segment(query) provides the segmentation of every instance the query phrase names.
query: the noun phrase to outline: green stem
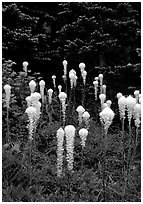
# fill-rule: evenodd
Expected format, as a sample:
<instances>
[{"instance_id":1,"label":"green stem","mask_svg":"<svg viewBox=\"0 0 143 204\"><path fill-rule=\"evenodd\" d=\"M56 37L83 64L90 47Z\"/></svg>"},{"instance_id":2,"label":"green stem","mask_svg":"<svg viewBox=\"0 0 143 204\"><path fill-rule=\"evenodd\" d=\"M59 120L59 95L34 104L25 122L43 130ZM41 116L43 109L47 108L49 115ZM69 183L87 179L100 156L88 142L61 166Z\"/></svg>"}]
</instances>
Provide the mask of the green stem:
<instances>
[{"instance_id":1,"label":"green stem","mask_svg":"<svg viewBox=\"0 0 143 204\"><path fill-rule=\"evenodd\" d=\"M6 139L7 143L10 143L9 130L9 108L7 106L7 132Z\"/></svg>"},{"instance_id":2,"label":"green stem","mask_svg":"<svg viewBox=\"0 0 143 204\"><path fill-rule=\"evenodd\" d=\"M106 141L107 137L107 130L105 130L105 133L103 135L103 163L102 172L102 176L103 180L102 178L103 191L103 195L104 203L106 201L106 197L105 192L106 192L105 183L105 179L106 165L106 153L107 143L106 145L107 139Z\"/></svg>"}]
</instances>

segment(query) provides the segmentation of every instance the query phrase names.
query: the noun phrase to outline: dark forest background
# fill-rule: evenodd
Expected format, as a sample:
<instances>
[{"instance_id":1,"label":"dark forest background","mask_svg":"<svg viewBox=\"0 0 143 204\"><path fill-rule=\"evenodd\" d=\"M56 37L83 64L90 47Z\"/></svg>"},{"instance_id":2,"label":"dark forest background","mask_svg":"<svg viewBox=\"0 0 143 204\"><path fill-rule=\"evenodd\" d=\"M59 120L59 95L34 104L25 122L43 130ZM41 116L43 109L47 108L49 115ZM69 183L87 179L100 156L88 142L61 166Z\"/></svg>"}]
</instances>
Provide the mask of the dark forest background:
<instances>
[{"instance_id":1,"label":"dark forest background","mask_svg":"<svg viewBox=\"0 0 143 204\"><path fill-rule=\"evenodd\" d=\"M4 2L2 9L2 41L3 61L11 59L17 64L12 66L15 71L22 71L22 61L29 61L29 68L34 72L40 72L44 79L49 81L52 75L63 76L63 67L62 62L65 58L68 62L68 70L72 69L79 70L78 66L80 62L85 62L88 75L88 79L92 79L100 73L104 72L107 79L110 84L114 85L116 90L135 89L140 87L140 74L141 68L140 63L141 59L140 55L141 39L141 2L126 2L120 3L116 2L67 2L63 3L53 2L34 2L8 3Z\"/></svg>"}]
</instances>

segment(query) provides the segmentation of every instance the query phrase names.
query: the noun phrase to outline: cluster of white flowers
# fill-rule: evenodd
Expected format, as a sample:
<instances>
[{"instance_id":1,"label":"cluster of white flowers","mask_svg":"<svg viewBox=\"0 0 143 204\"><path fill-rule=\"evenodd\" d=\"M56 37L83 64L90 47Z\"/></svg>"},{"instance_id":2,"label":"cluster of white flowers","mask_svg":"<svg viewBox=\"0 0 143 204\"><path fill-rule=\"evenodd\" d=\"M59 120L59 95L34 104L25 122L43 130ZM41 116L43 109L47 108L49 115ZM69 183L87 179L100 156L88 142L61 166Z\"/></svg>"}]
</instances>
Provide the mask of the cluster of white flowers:
<instances>
[{"instance_id":1,"label":"cluster of white flowers","mask_svg":"<svg viewBox=\"0 0 143 204\"><path fill-rule=\"evenodd\" d=\"M79 130L79 134L81 141L81 145L84 149L86 141L88 133L88 130L86 128L82 128Z\"/></svg>"},{"instance_id":2,"label":"cluster of white flowers","mask_svg":"<svg viewBox=\"0 0 143 204\"><path fill-rule=\"evenodd\" d=\"M66 157L68 164L68 168L70 171L73 170L74 156L73 158L74 150L74 143L75 131L75 127L72 125L67 125L65 128L66 144L66 154L67 152Z\"/></svg>"},{"instance_id":3,"label":"cluster of white flowers","mask_svg":"<svg viewBox=\"0 0 143 204\"><path fill-rule=\"evenodd\" d=\"M56 133L57 139L57 175L59 178L62 174L63 159L63 153L64 149L63 145L64 139L64 133L65 135L63 128L59 128L57 131L57 135Z\"/></svg>"},{"instance_id":4,"label":"cluster of white flowers","mask_svg":"<svg viewBox=\"0 0 143 204\"><path fill-rule=\"evenodd\" d=\"M103 110L103 105L106 99L106 95L102 93L99 95L101 106L101 110Z\"/></svg>"},{"instance_id":5,"label":"cluster of white flowers","mask_svg":"<svg viewBox=\"0 0 143 204\"><path fill-rule=\"evenodd\" d=\"M29 139L32 139L32 136L34 128L36 129L37 123L40 117L41 111L40 112L41 104L39 101L39 100L41 97L40 93L36 92L35 92L30 95L31 96L26 97L27 105L28 107L25 112L28 114L29 119L29 123L28 127L29 131Z\"/></svg>"},{"instance_id":6,"label":"cluster of white flowers","mask_svg":"<svg viewBox=\"0 0 143 204\"><path fill-rule=\"evenodd\" d=\"M29 106L26 110L25 112L28 114L29 122L28 126L29 132L29 140L33 140L33 132L35 128L36 113L36 108L32 106Z\"/></svg>"},{"instance_id":7,"label":"cluster of white flowers","mask_svg":"<svg viewBox=\"0 0 143 204\"><path fill-rule=\"evenodd\" d=\"M85 111L82 115L83 121L85 124L86 129L89 129L90 115L88 111Z\"/></svg>"},{"instance_id":8,"label":"cluster of white flowers","mask_svg":"<svg viewBox=\"0 0 143 204\"><path fill-rule=\"evenodd\" d=\"M83 106L79 105L81 106L78 106L76 110L78 113L78 118L79 124L80 126L82 122L82 118L84 111L85 113L85 108L84 110Z\"/></svg>"},{"instance_id":9,"label":"cluster of white flowers","mask_svg":"<svg viewBox=\"0 0 143 204\"><path fill-rule=\"evenodd\" d=\"M53 90L52 89L48 89L48 100L50 105L52 102L52 98Z\"/></svg>"},{"instance_id":10,"label":"cluster of white flowers","mask_svg":"<svg viewBox=\"0 0 143 204\"><path fill-rule=\"evenodd\" d=\"M27 76L27 68L29 63L26 61L24 61L22 65L23 65L23 70Z\"/></svg>"},{"instance_id":11,"label":"cluster of white flowers","mask_svg":"<svg viewBox=\"0 0 143 204\"><path fill-rule=\"evenodd\" d=\"M124 119L125 117L126 103L126 98L119 93L117 95L118 100L118 104L119 108L120 119Z\"/></svg>"},{"instance_id":12,"label":"cluster of white flowers","mask_svg":"<svg viewBox=\"0 0 143 204\"><path fill-rule=\"evenodd\" d=\"M83 81L84 86L86 84L86 80L87 72L85 70L85 64L84 63L80 63L79 66L81 73L81 74Z\"/></svg>"},{"instance_id":13,"label":"cluster of white flowers","mask_svg":"<svg viewBox=\"0 0 143 204\"><path fill-rule=\"evenodd\" d=\"M60 92L59 97L62 107L63 119L64 124L65 123L66 111L66 104L67 94L64 92Z\"/></svg>"},{"instance_id":14,"label":"cluster of white flowers","mask_svg":"<svg viewBox=\"0 0 143 204\"><path fill-rule=\"evenodd\" d=\"M106 95L106 85L102 85L102 93Z\"/></svg>"},{"instance_id":15,"label":"cluster of white flowers","mask_svg":"<svg viewBox=\"0 0 143 204\"><path fill-rule=\"evenodd\" d=\"M6 100L5 98L6 101L6 105L8 109L9 107L10 100L11 90L11 86L7 84L7 85L4 86L5 93L6 95Z\"/></svg>"},{"instance_id":16,"label":"cluster of white flowers","mask_svg":"<svg viewBox=\"0 0 143 204\"><path fill-rule=\"evenodd\" d=\"M30 88L31 94L34 93L36 86L36 84L34 80L32 80L29 82L29 86Z\"/></svg>"},{"instance_id":17,"label":"cluster of white flowers","mask_svg":"<svg viewBox=\"0 0 143 204\"><path fill-rule=\"evenodd\" d=\"M133 118L134 116L135 126L138 128L140 126L141 120L141 105L142 104L138 103L134 106Z\"/></svg>"},{"instance_id":18,"label":"cluster of white flowers","mask_svg":"<svg viewBox=\"0 0 143 204\"><path fill-rule=\"evenodd\" d=\"M129 95L126 99L126 101L127 111L129 124L131 124L131 119L133 115L134 107L136 104L136 99Z\"/></svg>"},{"instance_id":19,"label":"cluster of white flowers","mask_svg":"<svg viewBox=\"0 0 143 204\"><path fill-rule=\"evenodd\" d=\"M97 96L98 88L98 80L97 80L93 81L93 82L95 94L95 100L97 100Z\"/></svg>"},{"instance_id":20,"label":"cluster of white flowers","mask_svg":"<svg viewBox=\"0 0 143 204\"><path fill-rule=\"evenodd\" d=\"M100 114L100 120L103 125L104 125L104 129L106 132L107 134L108 129L112 122L115 114L114 113L111 108L107 107L103 109L102 112L100 112L99 116Z\"/></svg>"},{"instance_id":21,"label":"cluster of white flowers","mask_svg":"<svg viewBox=\"0 0 143 204\"><path fill-rule=\"evenodd\" d=\"M67 76L67 64L68 64L66 60L63 61L64 71L64 76Z\"/></svg>"},{"instance_id":22,"label":"cluster of white flowers","mask_svg":"<svg viewBox=\"0 0 143 204\"><path fill-rule=\"evenodd\" d=\"M44 103L44 94L45 82L46 81L42 80L39 82L40 88L40 92L42 100L43 105Z\"/></svg>"},{"instance_id":23,"label":"cluster of white flowers","mask_svg":"<svg viewBox=\"0 0 143 204\"><path fill-rule=\"evenodd\" d=\"M99 74L98 79L99 77L100 87L100 95L102 93L102 89L103 81L103 74Z\"/></svg>"},{"instance_id":24,"label":"cluster of white flowers","mask_svg":"<svg viewBox=\"0 0 143 204\"><path fill-rule=\"evenodd\" d=\"M78 78L76 74L76 71L72 69L71 71L70 69L69 75L71 87L71 89L76 86L77 78Z\"/></svg>"}]
</instances>

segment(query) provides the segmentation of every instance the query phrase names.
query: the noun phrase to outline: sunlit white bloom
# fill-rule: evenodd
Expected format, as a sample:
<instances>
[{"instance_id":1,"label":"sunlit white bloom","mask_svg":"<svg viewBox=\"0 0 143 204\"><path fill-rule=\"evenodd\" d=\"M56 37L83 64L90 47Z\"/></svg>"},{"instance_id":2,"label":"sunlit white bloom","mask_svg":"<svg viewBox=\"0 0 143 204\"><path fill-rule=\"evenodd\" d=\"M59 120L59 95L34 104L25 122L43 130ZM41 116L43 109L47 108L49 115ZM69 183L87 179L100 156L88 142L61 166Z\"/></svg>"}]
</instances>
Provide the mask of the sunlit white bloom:
<instances>
[{"instance_id":1,"label":"sunlit white bloom","mask_svg":"<svg viewBox=\"0 0 143 204\"><path fill-rule=\"evenodd\" d=\"M88 130L84 128L83 128L79 130L79 135L81 139L81 144L84 149L85 145L88 133Z\"/></svg>"},{"instance_id":2,"label":"sunlit white bloom","mask_svg":"<svg viewBox=\"0 0 143 204\"><path fill-rule=\"evenodd\" d=\"M69 77L70 79L70 74L73 73L76 75L76 71L72 69L72 71L71 69L69 73Z\"/></svg>"},{"instance_id":3,"label":"sunlit white bloom","mask_svg":"<svg viewBox=\"0 0 143 204\"><path fill-rule=\"evenodd\" d=\"M128 114L128 118L129 124L131 123L131 119L133 115L134 106L136 105L136 99L131 96L128 96L126 99L127 110Z\"/></svg>"},{"instance_id":4,"label":"sunlit white bloom","mask_svg":"<svg viewBox=\"0 0 143 204\"><path fill-rule=\"evenodd\" d=\"M29 82L29 86L30 88L31 94L34 93L36 86L36 84L34 80L32 80Z\"/></svg>"},{"instance_id":5,"label":"sunlit white bloom","mask_svg":"<svg viewBox=\"0 0 143 204\"><path fill-rule=\"evenodd\" d=\"M65 99L67 98L67 94L64 92L62 92L59 94L59 98L60 100Z\"/></svg>"},{"instance_id":6,"label":"sunlit white bloom","mask_svg":"<svg viewBox=\"0 0 143 204\"><path fill-rule=\"evenodd\" d=\"M112 122L115 114L114 113L111 109L112 108L107 107L103 109L102 112L100 112L99 116L100 114L100 119L104 126L104 128L107 134L108 129Z\"/></svg>"},{"instance_id":7,"label":"sunlit white bloom","mask_svg":"<svg viewBox=\"0 0 143 204\"><path fill-rule=\"evenodd\" d=\"M102 93L106 95L106 85L102 85Z\"/></svg>"},{"instance_id":8,"label":"sunlit white bloom","mask_svg":"<svg viewBox=\"0 0 143 204\"><path fill-rule=\"evenodd\" d=\"M97 77L94 78L96 82L97 81L100 79Z\"/></svg>"},{"instance_id":9,"label":"sunlit white bloom","mask_svg":"<svg viewBox=\"0 0 143 204\"><path fill-rule=\"evenodd\" d=\"M95 92L95 100L97 100L97 96L98 86L98 81L96 80L97 81L93 81L94 88ZM97 78L98 78L98 77L97 76Z\"/></svg>"},{"instance_id":10,"label":"sunlit white bloom","mask_svg":"<svg viewBox=\"0 0 143 204\"><path fill-rule=\"evenodd\" d=\"M57 136L57 175L59 178L62 174L63 157L63 153L64 149L63 146L64 138L64 134L65 134L63 129L61 128L60 127L57 131L56 138Z\"/></svg>"},{"instance_id":11,"label":"sunlit white bloom","mask_svg":"<svg viewBox=\"0 0 143 204\"><path fill-rule=\"evenodd\" d=\"M107 103L103 103L103 104L102 108L105 109L103 108L109 107Z\"/></svg>"},{"instance_id":12,"label":"sunlit white bloom","mask_svg":"<svg viewBox=\"0 0 143 204\"><path fill-rule=\"evenodd\" d=\"M30 106L32 101L31 100L31 96L28 96L28 98L27 96L25 100L27 101L27 106L29 107Z\"/></svg>"},{"instance_id":13,"label":"sunlit white bloom","mask_svg":"<svg viewBox=\"0 0 143 204\"><path fill-rule=\"evenodd\" d=\"M71 72L69 75L71 85L71 89L74 87L72 86L76 86L77 76L73 73L75 72Z\"/></svg>"},{"instance_id":14,"label":"sunlit white bloom","mask_svg":"<svg viewBox=\"0 0 143 204\"><path fill-rule=\"evenodd\" d=\"M87 129L89 129L89 127L90 115L88 111L85 111L82 115L83 120L85 123Z\"/></svg>"},{"instance_id":15,"label":"sunlit white bloom","mask_svg":"<svg viewBox=\"0 0 143 204\"><path fill-rule=\"evenodd\" d=\"M53 90L52 89L48 89L48 96L49 104L53 103L52 102L52 98Z\"/></svg>"},{"instance_id":16,"label":"sunlit white bloom","mask_svg":"<svg viewBox=\"0 0 143 204\"><path fill-rule=\"evenodd\" d=\"M107 100L106 103L108 106L109 107L111 107L112 101L111 100Z\"/></svg>"},{"instance_id":17,"label":"sunlit white bloom","mask_svg":"<svg viewBox=\"0 0 143 204\"><path fill-rule=\"evenodd\" d=\"M101 111L103 109L103 105L106 99L106 95L104 94L100 94L99 96L101 104Z\"/></svg>"},{"instance_id":18,"label":"sunlit white bloom","mask_svg":"<svg viewBox=\"0 0 143 204\"><path fill-rule=\"evenodd\" d=\"M78 112L78 116L79 126L82 122L82 116L85 111L85 110L82 106L78 106L76 110Z\"/></svg>"},{"instance_id":19,"label":"sunlit white bloom","mask_svg":"<svg viewBox=\"0 0 143 204\"><path fill-rule=\"evenodd\" d=\"M29 130L29 140L33 140L33 132L35 128L35 124L36 114L36 108L35 108L31 106L27 108L25 112L26 113L27 113L29 120L28 128Z\"/></svg>"},{"instance_id":20,"label":"sunlit white bloom","mask_svg":"<svg viewBox=\"0 0 143 204\"><path fill-rule=\"evenodd\" d=\"M134 107L134 111L133 114L136 127L139 127L141 122L141 104L137 103Z\"/></svg>"},{"instance_id":21,"label":"sunlit white bloom","mask_svg":"<svg viewBox=\"0 0 143 204\"><path fill-rule=\"evenodd\" d=\"M35 92L30 95L32 103L33 101L37 101L41 98L41 94L37 92Z\"/></svg>"},{"instance_id":22,"label":"sunlit white bloom","mask_svg":"<svg viewBox=\"0 0 143 204\"><path fill-rule=\"evenodd\" d=\"M44 103L44 95L45 81L43 80L42 79L39 83L40 87L40 91L42 99L42 103Z\"/></svg>"},{"instance_id":23,"label":"sunlit white bloom","mask_svg":"<svg viewBox=\"0 0 143 204\"><path fill-rule=\"evenodd\" d=\"M67 73L67 61L65 60L63 62L64 70L64 74L66 77Z\"/></svg>"},{"instance_id":24,"label":"sunlit white bloom","mask_svg":"<svg viewBox=\"0 0 143 204\"><path fill-rule=\"evenodd\" d=\"M66 144L66 150L67 152L66 157L68 164L68 168L69 170L73 170L73 165L74 159L73 155L74 151L74 143L75 131L75 127L72 125L67 125L65 128Z\"/></svg>"},{"instance_id":25,"label":"sunlit white bloom","mask_svg":"<svg viewBox=\"0 0 143 204\"><path fill-rule=\"evenodd\" d=\"M81 72L83 72L85 68L85 64L84 63L80 63L79 66Z\"/></svg>"},{"instance_id":26,"label":"sunlit white bloom","mask_svg":"<svg viewBox=\"0 0 143 204\"><path fill-rule=\"evenodd\" d=\"M84 69L84 71L82 71L82 75L84 86L86 83L86 79L87 73Z\"/></svg>"},{"instance_id":27,"label":"sunlit white bloom","mask_svg":"<svg viewBox=\"0 0 143 204\"><path fill-rule=\"evenodd\" d=\"M124 119L125 115L126 105L126 98L124 96L120 96L122 97L119 97L118 101L119 111L120 115L120 119Z\"/></svg>"},{"instance_id":28,"label":"sunlit white bloom","mask_svg":"<svg viewBox=\"0 0 143 204\"><path fill-rule=\"evenodd\" d=\"M118 100L121 96L122 98L122 93L118 93L117 96Z\"/></svg>"},{"instance_id":29,"label":"sunlit white bloom","mask_svg":"<svg viewBox=\"0 0 143 204\"><path fill-rule=\"evenodd\" d=\"M66 102L67 94L65 92L62 92L59 94L59 98L62 105L63 121L65 124L66 110Z\"/></svg>"},{"instance_id":30,"label":"sunlit white bloom","mask_svg":"<svg viewBox=\"0 0 143 204\"><path fill-rule=\"evenodd\" d=\"M135 90L137 91L134 91L134 95L136 99L136 100L138 104L139 96L139 90Z\"/></svg>"},{"instance_id":31,"label":"sunlit white bloom","mask_svg":"<svg viewBox=\"0 0 143 204\"><path fill-rule=\"evenodd\" d=\"M8 109L9 107L10 98L11 90L11 86L7 84L7 85L4 86L4 88L6 96L6 105Z\"/></svg>"},{"instance_id":32,"label":"sunlit white bloom","mask_svg":"<svg viewBox=\"0 0 143 204\"><path fill-rule=\"evenodd\" d=\"M60 85L58 87L59 93L60 95L62 88L62 86Z\"/></svg>"},{"instance_id":33,"label":"sunlit white bloom","mask_svg":"<svg viewBox=\"0 0 143 204\"><path fill-rule=\"evenodd\" d=\"M56 76L54 74L52 77L54 88L56 88L56 82L55 79L56 81Z\"/></svg>"},{"instance_id":34,"label":"sunlit white bloom","mask_svg":"<svg viewBox=\"0 0 143 204\"><path fill-rule=\"evenodd\" d=\"M27 74L27 67L29 63L26 61L24 61L22 65L23 65L23 69L26 74Z\"/></svg>"}]
</instances>

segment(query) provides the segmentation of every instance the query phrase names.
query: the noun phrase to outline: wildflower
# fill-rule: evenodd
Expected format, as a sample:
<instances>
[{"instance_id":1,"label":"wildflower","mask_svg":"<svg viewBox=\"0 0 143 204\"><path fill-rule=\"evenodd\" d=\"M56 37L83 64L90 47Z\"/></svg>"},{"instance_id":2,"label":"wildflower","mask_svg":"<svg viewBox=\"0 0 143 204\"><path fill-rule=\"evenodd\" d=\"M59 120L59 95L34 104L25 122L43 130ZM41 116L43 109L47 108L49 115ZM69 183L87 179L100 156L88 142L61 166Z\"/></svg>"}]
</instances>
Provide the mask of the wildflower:
<instances>
[{"instance_id":1,"label":"wildflower","mask_svg":"<svg viewBox=\"0 0 143 204\"><path fill-rule=\"evenodd\" d=\"M63 75L62 77L65 84L66 82L66 77L67 79L66 75Z\"/></svg>"},{"instance_id":2,"label":"wildflower","mask_svg":"<svg viewBox=\"0 0 143 204\"><path fill-rule=\"evenodd\" d=\"M109 107L111 107L112 101L111 100L107 100L106 103L108 106Z\"/></svg>"},{"instance_id":3,"label":"wildflower","mask_svg":"<svg viewBox=\"0 0 143 204\"><path fill-rule=\"evenodd\" d=\"M134 95L136 99L136 100L138 104L139 96L139 90L135 90L137 91L134 91Z\"/></svg>"},{"instance_id":4,"label":"wildflower","mask_svg":"<svg viewBox=\"0 0 143 204\"><path fill-rule=\"evenodd\" d=\"M128 118L129 124L131 123L131 119L133 115L134 106L136 105L136 99L131 96L128 96L126 99L127 110L128 114Z\"/></svg>"},{"instance_id":5,"label":"wildflower","mask_svg":"<svg viewBox=\"0 0 143 204\"><path fill-rule=\"evenodd\" d=\"M29 86L30 88L31 94L34 93L36 86L36 84L34 80L32 80L29 82Z\"/></svg>"},{"instance_id":6,"label":"wildflower","mask_svg":"<svg viewBox=\"0 0 143 204\"><path fill-rule=\"evenodd\" d=\"M90 115L88 111L86 111L82 114L83 120L85 123L87 129L89 129L89 121Z\"/></svg>"},{"instance_id":7,"label":"wildflower","mask_svg":"<svg viewBox=\"0 0 143 204\"><path fill-rule=\"evenodd\" d=\"M69 170L73 170L73 165L74 159L73 155L74 151L74 141L75 131L75 127L72 125L67 125L65 128L66 144L66 150L67 152L66 157L68 164L68 168Z\"/></svg>"},{"instance_id":8,"label":"wildflower","mask_svg":"<svg viewBox=\"0 0 143 204\"><path fill-rule=\"evenodd\" d=\"M81 73L83 72L85 68L85 64L84 63L80 63L79 66Z\"/></svg>"},{"instance_id":9,"label":"wildflower","mask_svg":"<svg viewBox=\"0 0 143 204\"><path fill-rule=\"evenodd\" d=\"M6 105L8 109L9 107L10 98L11 90L11 86L7 84L7 85L4 86L4 88L6 95Z\"/></svg>"},{"instance_id":10,"label":"wildflower","mask_svg":"<svg viewBox=\"0 0 143 204\"><path fill-rule=\"evenodd\" d=\"M59 95L61 92L62 86L60 85L58 87L59 91Z\"/></svg>"},{"instance_id":11,"label":"wildflower","mask_svg":"<svg viewBox=\"0 0 143 204\"><path fill-rule=\"evenodd\" d=\"M31 96L29 96L27 97L26 98L28 108L30 106L32 101L31 100Z\"/></svg>"},{"instance_id":12,"label":"wildflower","mask_svg":"<svg viewBox=\"0 0 143 204\"><path fill-rule=\"evenodd\" d=\"M33 132L35 128L35 124L36 112L36 108L35 108L31 106L27 108L25 112L28 114L29 122L28 126L29 132L29 140L33 140Z\"/></svg>"},{"instance_id":13,"label":"wildflower","mask_svg":"<svg viewBox=\"0 0 143 204\"><path fill-rule=\"evenodd\" d=\"M83 128L79 130L79 135L81 139L81 144L83 148L85 147L85 143L87 138L88 132L88 130L84 128Z\"/></svg>"},{"instance_id":14,"label":"wildflower","mask_svg":"<svg viewBox=\"0 0 143 204\"><path fill-rule=\"evenodd\" d=\"M102 93L106 95L106 85L102 85Z\"/></svg>"},{"instance_id":15,"label":"wildflower","mask_svg":"<svg viewBox=\"0 0 143 204\"><path fill-rule=\"evenodd\" d=\"M140 126L141 120L140 121L141 115L141 104L137 103L134 107L134 112L133 113L135 124L137 128Z\"/></svg>"},{"instance_id":16,"label":"wildflower","mask_svg":"<svg viewBox=\"0 0 143 204\"><path fill-rule=\"evenodd\" d=\"M67 61L65 60L63 61L64 71L64 76L67 76Z\"/></svg>"},{"instance_id":17,"label":"wildflower","mask_svg":"<svg viewBox=\"0 0 143 204\"><path fill-rule=\"evenodd\" d=\"M117 96L118 100L122 95L122 93L118 93Z\"/></svg>"},{"instance_id":18,"label":"wildflower","mask_svg":"<svg viewBox=\"0 0 143 204\"><path fill-rule=\"evenodd\" d=\"M84 86L86 82L86 80L87 72L85 70L83 72L82 70L82 75Z\"/></svg>"},{"instance_id":19,"label":"wildflower","mask_svg":"<svg viewBox=\"0 0 143 204\"><path fill-rule=\"evenodd\" d=\"M26 61L24 61L23 64L23 69L26 74L27 74L27 67L29 63Z\"/></svg>"},{"instance_id":20,"label":"wildflower","mask_svg":"<svg viewBox=\"0 0 143 204\"><path fill-rule=\"evenodd\" d=\"M101 122L104 126L105 133L107 133L108 129L112 122L115 114L114 113L111 109L112 108L107 107L103 109L101 113L100 111L100 115L99 113Z\"/></svg>"},{"instance_id":21,"label":"wildflower","mask_svg":"<svg viewBox=\"0 0 143 204\"><path fill-rule=\"evenodd\" d=\"M104 94L100 94L99 96L101 103L101 111L103 109L103 105L106 98L106 95Z\"/></svg>"},{"instance_id":22,"label":"wildflower","mask_svg":"<svg viewBox=\"0 0 143 204\"><path fill-rule=\"evenodd\" d=\"M97 81L100 79L97 77L94 78L96 82Z\"/></svg>"},{"instance_id":23,"label":"wildflower","mask_svg":"<svg viewBox=\"0 0 143 204\"><path fill-rule=\"evenodd\" d=\"M31 97L31 101L34 102L32 101L37 101L41 98L41 94L37 92L33 92L35 93L32 93L30 97Z\"/></svg>"},{"instance_id":24,"label":"wildflower","mask_svg":"<svg viewBox=\"0 0 143 204\"><path fill-rule=\"evenodd\" d=\"M109 107L107 103L103 103L103 104L102 108L105 109L103 108Z\"/></svg>"},{"instance_id":25,"label":"wildflower","mask_svg":"<svg viewBox=\"0 0 143 204\"><path fill-rule=\"evenodd\" d=\"M65 123L66 109L66 102L67 94L65 92L61 92L59 95L59 98L62 105L63 121Z\"/></svg>"},{"instance_id":26,"label":"wildflower","mask_svg":"<svg viewBox=\"0 0 143 204\"><path fill-rule=\"evenodd\" d=\"M64 130L61 128L60 127L57 131L56 138L57 136L57 175L59 178L62 174L63 157L63 153L64 149L63 147L64 137Z\"/></svg>"},{"instance_id":27,"label":"wildflower","mask_svg":"<svg viewBox=\"0 0 143 204\"><path fill-rule=\"evenodd\" d=\"M69 75L71 85L71 89L74 87L72 86L76 86L76 82L77 78L76 74L73 72L72 71Z\"/></svg>"},{"instance_id":28,"label":"wildflower","mask_svg":"<svg viewBox=\"0 0 143 204\"><path fill-rule=\"evenodd\" d=\"M53 90L52 89L48 89L48 94L49 104L53 103L52 102L52 98Z\"/></svg>"},{"instance_id":29,"label":"wildflower","mask_svg":"<svg viewBox=\"0 0 143 204\"><path fill-rule=\"evenodd\" d=\"M82 116L85 111L85 110L82 106L78 106L76 110L78 112L78 116L79 126L82 122Z\"/></svg>"},{"instance_id":30,"label":"wildflower","mask_svg":"<svg viewBox=\"0 0 143 204\"><path fill-rule=\"evenodd\" d=\"M54 75L52 76L54 88L56 88L56 81L55 83L56 76Z\"/></svg>"},{"instance_id":31,"label":"wildflower","mask_svg":"<svg viewBox=\"0 0 143 204\"><path fill-rule=\"evenodd\" d=\"M126 103L126 98L124 96L120 96L122 97L119 97L118 101L119 111L120 115L120 119L124 119L125 115Z\"/></svg>"},{"instance_id":32,"label":"wildflower","mask_svg":"<svg viewBox=\"0 0 143 204\"><path fill-rule=\"evenodd\" d=\"M99 74L98 79L99 77L100 85L100 93L102 93L102 89L103 79L103 74Z\"/></svg>"},{"instance_id":33,"label":"wildflower","mask_svg":"<svg viewBox=\"0 0 143 204\"><path fill-rule=\"evenodd\" d=\"M97 100L97 93L98 89L97 91L98 85L98 81L94 81L93 83L95 92L95 100Z\"/></svg>"},{"instance_id":34,"label":"wildflower","mask_svg":"<svg viewBox=\"0 0 143 204\"><path fill-rule=\"evenodd\" d=\"M40 87L40 91L42 99L43 104L44 102L44 95L45 81L43 80L42 79L39 83Z\"/></svg>"}]
</instances>

